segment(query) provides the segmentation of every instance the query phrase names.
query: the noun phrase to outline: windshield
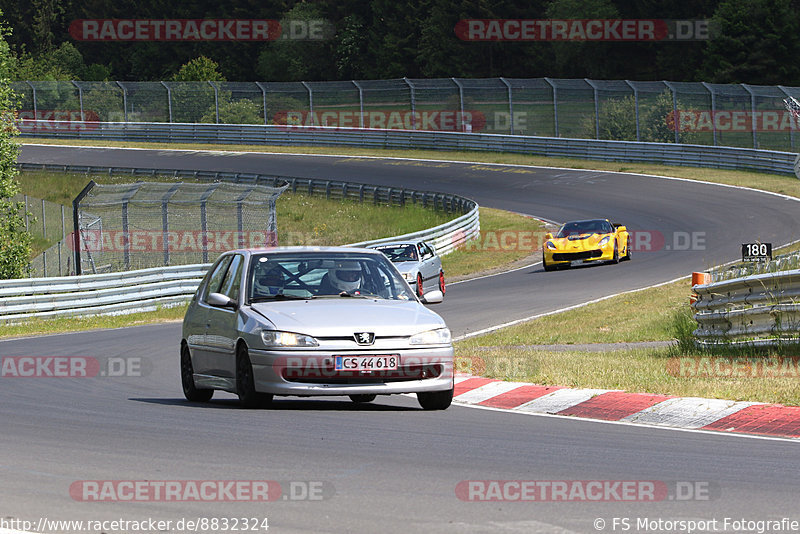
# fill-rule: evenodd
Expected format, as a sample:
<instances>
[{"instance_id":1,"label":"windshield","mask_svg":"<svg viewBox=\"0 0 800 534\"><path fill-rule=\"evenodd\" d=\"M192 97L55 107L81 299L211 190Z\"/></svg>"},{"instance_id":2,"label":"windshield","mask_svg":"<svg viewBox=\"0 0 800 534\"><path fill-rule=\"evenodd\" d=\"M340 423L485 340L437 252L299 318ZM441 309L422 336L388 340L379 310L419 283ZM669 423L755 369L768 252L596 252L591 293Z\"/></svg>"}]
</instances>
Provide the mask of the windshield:
<instances>
[{"instance_id":1,"label":"windshield","mask_svg":"<svg viewBox=\"0 0 800 534\"><path fill-rule=\"evenodd\" d=\"M597 234L610 233L614 232L609 222L604 220L589 220L585 221L576 221L567 223L563 225L556 236L559 238L564 238L573 235L599 233Z\"/></svg>"},{"instance_id":2,"label":"windshield","mask_svg":"<svg viewBox=\"0 0 800 534\"><path fill-rule=\"evenodd\" d=\"M299 252L295 253L268 253L253 255L248 274L248 301L254 302L267 300L354 297L379 298L393 300L414 300L413 293L392 264L383 255L333 252Z\"/></svg>"},{"instance_id":3,"label":"windshield","mask_svg":"<svg viewBox=\"0 0 800 534\"><path fill-rule=\"evenodd\" d=\"M383 253L393 262L418 261L418 257L416 247L412 244L408 244L406 245L382 246L375 248Z\"/></svg>"}]
</instances>

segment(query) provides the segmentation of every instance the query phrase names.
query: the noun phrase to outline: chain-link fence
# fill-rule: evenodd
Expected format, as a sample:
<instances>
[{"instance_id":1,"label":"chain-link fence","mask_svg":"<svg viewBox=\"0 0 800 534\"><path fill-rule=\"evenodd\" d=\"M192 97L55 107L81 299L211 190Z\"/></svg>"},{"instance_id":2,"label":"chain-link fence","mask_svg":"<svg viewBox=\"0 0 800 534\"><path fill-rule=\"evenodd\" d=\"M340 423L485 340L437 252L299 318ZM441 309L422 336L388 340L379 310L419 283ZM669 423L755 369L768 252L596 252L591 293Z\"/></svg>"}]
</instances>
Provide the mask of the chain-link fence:
<instances>
[{"instance_id":1,"label":"chain-link fence","mask_svg":"<svg viewBox=\"0 0 800 534\"><path fill-rule=\"evenodd\" d=\"M42 251L28 265L27 272L29 276L34 277L64 276L70 274L72 270L71 250L66 242L71 226L71 216L72 210L63 205L25 195L19 194L12 199L23 204L25 225L26 229L31 235L33 249Z\"/></svg>"},{"instance_id":2,"label":"chain-link fence","mask_svg":"<svg viewBox=\"0 0 800 534\"><path fill-rule=\"evenodd\" d=\"M684 82L533 78L529 79L452 79L400 79L386 80L317 82L88 82L22 81L11 84L20 101L21 130L30 135L53 128L56 121L69 121L76 130L96 127L95 121L134 122L254 124L274 124L287 126L432 130L598 139L685 143L784 150L795 150L795 119L783 106L782 100L788 96L800 97L800 87Z\"/></svg>"},{"instance_id":3,"label":"chain-link fence","mask_svg":"<svg viewBox=\"0 0 800 534\"><path fill-rule=\"evenodd\" d=\"M81 272L91 273L121 271L154 267L209 262L227 250L240 247L277 246L276 200L288 185L277 187L257 184L213 183L172 183L140 182L125 184L96 184L93 180L75 201L78 239L71 239L72 244L79 242L75 263Z\"/></svg>"}]
</instances>

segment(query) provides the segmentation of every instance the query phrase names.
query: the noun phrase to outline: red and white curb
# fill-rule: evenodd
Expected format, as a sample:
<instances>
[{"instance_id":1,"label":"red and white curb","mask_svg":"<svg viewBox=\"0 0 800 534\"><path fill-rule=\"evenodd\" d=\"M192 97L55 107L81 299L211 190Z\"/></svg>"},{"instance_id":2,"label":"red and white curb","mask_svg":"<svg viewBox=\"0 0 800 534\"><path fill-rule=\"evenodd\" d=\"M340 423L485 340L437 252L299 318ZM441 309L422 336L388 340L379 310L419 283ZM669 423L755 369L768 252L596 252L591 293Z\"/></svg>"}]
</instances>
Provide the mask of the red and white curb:
<instances>
[{"instance_id":1,"label":"red and white curb","mask_svg":"<svg viewBox=\"0 0 800 534\"><path fill-rule=\"evenodd\" d=\"M455 376L454 403L508 410L514 412L549 414L659 426L800 439L800 407L791 407L775 404L673 396L600 389L574 389L555 386L546 386L467 376Z\"/></svg>"}]
</instances>

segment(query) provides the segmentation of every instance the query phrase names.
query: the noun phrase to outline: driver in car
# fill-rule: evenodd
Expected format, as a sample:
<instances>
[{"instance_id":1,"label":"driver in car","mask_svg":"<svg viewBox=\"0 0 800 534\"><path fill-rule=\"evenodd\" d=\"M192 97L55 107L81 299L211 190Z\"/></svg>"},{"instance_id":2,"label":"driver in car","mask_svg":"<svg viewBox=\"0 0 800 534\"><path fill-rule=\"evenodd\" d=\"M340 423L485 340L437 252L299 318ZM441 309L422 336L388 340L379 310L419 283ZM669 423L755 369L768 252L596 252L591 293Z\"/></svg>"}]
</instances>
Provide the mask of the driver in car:
<instances>
[{"instance_id":1,"label":"driver in car","mask_svg":"<svg viewBox=\"0 0 800 534\"><path fill-rule=\"evenodd\" d=\"M332 294L332 295L344 293L358 295L362 286L363 279L361 266L358 261L342 260L337 262L334 266L329 268L328 272L323 276L319 290L319 294Z\"/></svg>"}]
</instances>

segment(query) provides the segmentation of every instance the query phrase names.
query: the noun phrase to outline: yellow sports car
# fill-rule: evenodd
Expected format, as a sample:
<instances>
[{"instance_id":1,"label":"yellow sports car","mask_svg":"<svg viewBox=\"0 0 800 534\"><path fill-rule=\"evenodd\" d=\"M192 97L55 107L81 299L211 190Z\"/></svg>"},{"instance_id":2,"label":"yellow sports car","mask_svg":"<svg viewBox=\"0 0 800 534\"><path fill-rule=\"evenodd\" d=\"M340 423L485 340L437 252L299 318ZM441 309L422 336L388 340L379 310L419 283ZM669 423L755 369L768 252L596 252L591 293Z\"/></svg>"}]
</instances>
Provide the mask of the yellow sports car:
<instances>
[{"instance_id":1,"label":"yellow sports car","mask_svg":"<svg viewBox=\"0 0 800 534\"><path fill-rule=\"evenodd\" d=\"M567 222L563 225L555 236L549 233L545 235L545 242L543 246L543 263L545 271L552 271L561 266L565 267L607 261L613 263L631 259L631 239L626 227L616 223L612 223L605 219L593 219Z\"/></svg>"}]
</instances>

